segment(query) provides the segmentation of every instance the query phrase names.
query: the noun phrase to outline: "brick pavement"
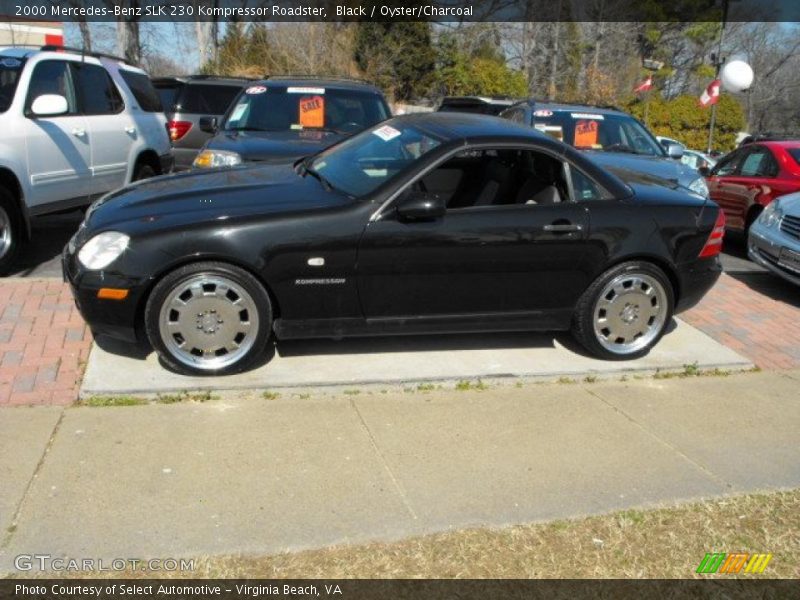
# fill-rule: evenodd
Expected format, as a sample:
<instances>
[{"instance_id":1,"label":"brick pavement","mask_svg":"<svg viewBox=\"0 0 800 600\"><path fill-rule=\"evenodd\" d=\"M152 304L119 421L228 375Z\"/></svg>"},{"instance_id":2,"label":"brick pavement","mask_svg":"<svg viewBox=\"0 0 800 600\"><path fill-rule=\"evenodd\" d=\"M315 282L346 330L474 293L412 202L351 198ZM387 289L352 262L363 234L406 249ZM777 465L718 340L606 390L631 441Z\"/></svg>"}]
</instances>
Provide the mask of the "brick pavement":
<instances>
[{"instance_id":1,"label":"brick pavement","mask_svg":"<svg viewBox=\"0 0 800 600\"><path fill-rule=\"evenodd\" d=\"M88 356L92 339L91 334L76 309L67 285L56 279L34 279L9 278L0 280L0 406L33 405L39 404L68 405L76 400L83 368ZM684 320L748 358L763 369L781 369L800 368L800 289L767 273L723 275L718 283L697 307L681 315Z\"/></svg>"},{"instance_id":2,"label":"brick pavement","mask_svg":"<svg viewBox=\"0 0 800 600\"><path fill-rule=\"evenodd\" d=\"M679 317L730 348L748 358L762 369L800 369L800 289L768 272L723 274L717 284L696 307Z\"/></svg>"},{"instance_id":3,"label":"brick pavement","mask_svg":"<svg viewBox=\"0 0 800 600\"><path fill-rule=\"evenodd\" d=\"M91 334L74 305L68 286L57 279L40 279L0 278L0 406L31 405L68 405L76 400L82 372L92 341Z\"/></svg>"}]
</instances>

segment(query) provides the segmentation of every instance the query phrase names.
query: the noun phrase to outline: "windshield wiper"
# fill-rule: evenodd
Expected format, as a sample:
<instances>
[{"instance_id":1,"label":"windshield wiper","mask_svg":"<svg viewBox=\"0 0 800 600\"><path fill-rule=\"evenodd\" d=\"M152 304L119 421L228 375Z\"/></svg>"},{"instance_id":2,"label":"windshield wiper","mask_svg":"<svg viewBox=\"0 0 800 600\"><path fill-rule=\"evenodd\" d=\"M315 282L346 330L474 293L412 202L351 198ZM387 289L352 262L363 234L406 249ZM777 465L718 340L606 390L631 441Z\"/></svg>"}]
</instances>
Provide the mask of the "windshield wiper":
<instances>
[{"instance_id":1,"label":"windshield wiper","mask_svg":"<svg viewBox=\"0 0 800 600\"><path fill-rule=\"evenodd\" d=\"M252 127L248 126L246 127L236 127L227 129L227 131L259 131L263 132L270 131L270 130L262 128L256 127Z\"/></svg>"}]
</instances>

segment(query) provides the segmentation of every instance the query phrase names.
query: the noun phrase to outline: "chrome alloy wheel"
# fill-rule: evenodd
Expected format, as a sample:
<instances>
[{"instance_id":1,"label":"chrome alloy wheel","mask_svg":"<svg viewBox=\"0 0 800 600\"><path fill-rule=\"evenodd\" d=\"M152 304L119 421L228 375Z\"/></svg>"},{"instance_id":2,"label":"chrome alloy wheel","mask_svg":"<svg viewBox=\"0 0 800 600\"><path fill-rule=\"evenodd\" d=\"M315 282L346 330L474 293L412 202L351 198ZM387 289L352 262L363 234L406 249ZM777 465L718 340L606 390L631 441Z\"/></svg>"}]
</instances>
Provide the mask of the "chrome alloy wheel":
<instances>
[{"instance_id":1,"label":"chrome alloy wheel","mask_svg":"<svg viewBox=\"0 0 800 600\"><path fill-rule=\"evenodd\" d=\"M13 235L11 218L2 206L0 206L0 259L2 259L11 249L13 242L12 234Z\"/></svg>"},{"instance_id":2,"label":"chrome alloy wheel","mask_svg":"<svg viewBox=\"0 0 800 600\"><path fill-rule=\"evenodd\" d=\"M239 361L252 347L259 329L259 316L254 300L242 286L223 276L202 273L178 283L167 295L159 312L159 333L167 349L174 358L183 364L200 370L215 370L224 368Z\"/></svg>"},{"instance_id":3,"label":"chrome alloy wheel","mask_svg":"<svg viewBox=\"0 0 800 600\"><path fill-rule=\"evenodd\" d=\"M604 287L595 304L593 312L593 325L595 336L600 345L608 351L621 356L634 353L645 347L658 337L664 326L668 312L668 302L666 293L661 283L654 277L641 273L627 273L615 277Z\"/></svg>"}]
</instances>

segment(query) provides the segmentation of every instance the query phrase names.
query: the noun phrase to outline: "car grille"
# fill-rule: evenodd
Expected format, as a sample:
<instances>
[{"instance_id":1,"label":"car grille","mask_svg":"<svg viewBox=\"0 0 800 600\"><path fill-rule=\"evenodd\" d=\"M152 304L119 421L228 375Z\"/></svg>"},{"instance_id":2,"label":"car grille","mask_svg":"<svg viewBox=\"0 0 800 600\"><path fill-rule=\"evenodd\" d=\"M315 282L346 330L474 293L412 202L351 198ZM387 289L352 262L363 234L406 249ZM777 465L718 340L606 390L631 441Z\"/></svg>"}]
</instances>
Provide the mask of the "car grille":
<instances>
[{"instance_id":1,"label":"car grille","mask_svg":"<svg viewBox=\"0 0 800 600\"><path fill-rule=\"evenodd\" d=\"M781 221L780 229L783 233L800 240L800 217L795 216L785 215Z\"/></svg>"}]
</instances>

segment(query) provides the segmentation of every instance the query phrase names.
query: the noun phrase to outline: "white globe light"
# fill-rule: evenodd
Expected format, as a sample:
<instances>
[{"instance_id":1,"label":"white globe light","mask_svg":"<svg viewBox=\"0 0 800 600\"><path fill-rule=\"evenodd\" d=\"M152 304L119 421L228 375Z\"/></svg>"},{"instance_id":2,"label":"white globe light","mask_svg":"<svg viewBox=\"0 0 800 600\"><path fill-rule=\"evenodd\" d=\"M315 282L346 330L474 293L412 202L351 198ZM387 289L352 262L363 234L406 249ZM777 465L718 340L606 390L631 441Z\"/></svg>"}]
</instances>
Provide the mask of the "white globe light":
<instances>
[{"instance_id":1,"label":"white globe light","mask_svg":"<svg viewBox=\"0 0 800 600\"><path fill-rule=\"evenodd\" d=\"M721 72L721 81L724 88L729 91L735 93L746 91L752 85L754 74L750 65L743 61L739 60L734 60L725 64Z\"/></svg>"}]
</instances>

